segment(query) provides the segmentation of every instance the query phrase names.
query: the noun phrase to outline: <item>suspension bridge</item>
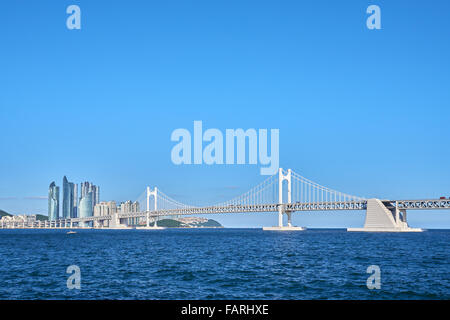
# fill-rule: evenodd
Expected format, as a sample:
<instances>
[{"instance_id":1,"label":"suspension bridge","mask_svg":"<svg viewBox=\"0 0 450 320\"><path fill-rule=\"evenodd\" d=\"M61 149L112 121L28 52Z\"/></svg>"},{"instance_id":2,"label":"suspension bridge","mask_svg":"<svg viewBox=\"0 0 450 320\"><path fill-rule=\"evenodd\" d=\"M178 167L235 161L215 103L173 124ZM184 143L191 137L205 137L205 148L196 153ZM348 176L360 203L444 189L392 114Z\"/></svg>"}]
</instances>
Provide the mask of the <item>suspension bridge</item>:
<instances>
[{"instance_id":1,"label":"suspension bridge","mask_svg":"<svg viewBox=\"0 0 450 320\"><path fill-rule=\"evenodd\" d=\"M130 228L130 225L143 225L140 229L158 230L163 228L157 226L158 220L165 217L177 217L187 215L272 212L278 214L278 226L264 227L263 230L288 231L300 231L306 229L292 225L292 216L293 212L315 211L360 210L365 212L365 222L363 228L349 228L348 231L397 232L419 232L423 229L412 228L408 225L406 210L435 210L450 209L450 199L391 200L373 198L369 199L348 194L323 186L304 177L291 170L284 170L280 168L277 174L271 176L245 193L228 201L208 206L195 206L182 203L168 196L156 187L152 188L148 187L137 200L140 208L146 208L137 212L118 212L108 215L79 218L62 219L51 221L17 222L2 222L0 228L106 228L117 229ZM287 216L287 225L283 224L283 216Z\"/></svg>"}]
</instances>

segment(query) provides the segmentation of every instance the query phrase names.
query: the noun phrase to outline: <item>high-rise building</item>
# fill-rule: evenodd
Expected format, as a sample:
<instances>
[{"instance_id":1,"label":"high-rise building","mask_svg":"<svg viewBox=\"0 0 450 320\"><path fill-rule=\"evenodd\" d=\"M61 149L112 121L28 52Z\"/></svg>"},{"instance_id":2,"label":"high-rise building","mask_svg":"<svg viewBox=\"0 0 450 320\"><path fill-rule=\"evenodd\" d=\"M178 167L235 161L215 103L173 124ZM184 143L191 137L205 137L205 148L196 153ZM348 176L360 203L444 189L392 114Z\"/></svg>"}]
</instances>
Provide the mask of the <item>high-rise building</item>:
<instances>
[{"instance_id":1,"label":"high-rise building","mask_svg":"<svg viewBox=\"0 0 450 320\"><path fill-rule=\"evenodd\" d=\"M74 199L73 204L72 218L77 218L78 216L78 185L76 184L74 184L73 195L74 195L73 198Z\"/></svg>"},{"instance_id":2,"label":"high-rise building","mask_svg":"<svg viewBox=\"0 0 450 320\"><path fill-rule=\"evenodd\" d=\"M95 192L94 201L94 205L100 202L100 190L99 186L95 186Z\"/></svg>"},{"instance_id":3,"label":"high-rise building","mask_svg":"<svg viewBox=\"0 0 450 320\"><path fill-rule=\"evenodd\" d=\"M48 216L50 221L59 219L59 188L60 187L56 186L55 182L52 182L49 187L48 194Z\"/></svg>"},{"instance_id":4,"label":"high-rise building","mask_svg":"<svg viewBox=\"0 0 450 320\"><path fill-rule=\"evenodd\" d=\"M111 201L107 202L101 202L95 205L94 210L94 216L104 216L111 215L117 213L117 206L115 201Z\"/></svg>"},{"instance_id":5,"label":"high-rise building","mask_svg":"<svg viewBox=\"0 0 450 320\"><path fill-rule=\"evenodd\" d=\"M77 206L75 195L75 186L73 183L69 182L66 176L64 176L63 181L63 199L62 214L62 218L71 218L75 217L74 214L74 210Z\"/></svg>"},{"instance_id":6,"label":"high-rise building","mask_svg":"<svg viewBox=\"0 0 450 320\"><path fill-rule=\"evenodd\" d=\"M88 193L81 196L79 204L79 218L84 218L93 216L93 194L92 192L88 192Z\"/></svg>"},{"instance_id":7,"label":"high-rise building","mask_svg":"<svg viewBox=\"0 0 450 320\"><path fill-rule=\"evenodd\" d=\"M120 205L120 212L123 213L132 213L139 212L140 206L139 207L139 202L133 202L129 200L125 202L122 202Z\"/></svg>"},{"instance_id":8,"label":"high-rise building","mask_svg":"<svg viewBox=\"0 0 450 320\"><path fill-rule=\"evenodd\" d=\"M93 209L100 201L100 192L99 187L89 182L83 182L81 185L81 190L80 199L84 197L89 193L92 193L92 201Z\"/></svg>"}]
</instances>

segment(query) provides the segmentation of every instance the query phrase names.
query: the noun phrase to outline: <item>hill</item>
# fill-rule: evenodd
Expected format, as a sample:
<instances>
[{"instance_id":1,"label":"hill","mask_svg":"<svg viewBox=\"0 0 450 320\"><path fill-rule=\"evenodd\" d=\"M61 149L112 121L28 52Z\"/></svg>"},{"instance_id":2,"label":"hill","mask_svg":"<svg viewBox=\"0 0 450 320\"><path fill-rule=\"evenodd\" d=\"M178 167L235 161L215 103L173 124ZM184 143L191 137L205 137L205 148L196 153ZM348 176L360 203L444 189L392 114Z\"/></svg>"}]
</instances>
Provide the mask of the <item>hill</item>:
<instances>
[{"instance_id":1,"label":"hill","mask_svg":"<svg viewBox=\"0 0 450 320\"><path fill-rule=\"evenodd\" d=\"M49 220L48 217L49 216L38 214L36 214L36 220L40 221L44 221Z\"/></svg>"},{"instance_id":2,"label":"hill","mask_svg":"<svg viewBox=\"0 0 450 320\"><path fill-rule=\"evenodd\" d=\"M0 218L4 216L10 216L12 215L2 210L0 210Z\"/></svg>"},{"instance_id":3,"label":"hill","mask_svg":"<svg viewBox=\"0 0 450 320\"><path fill-rule=\"evenodd\" d=\"M198 226L203 227L223 227L220 223L215 220L211 219L208 219L208 221L201 223L198 224Z\"/></svg>"},{"instance_id":4,"label":"hill","mask_svg":"<svg viewBox=\"0 0 450 320\"><path fill-rule=\"evenodd\" d=\"M157 222L157 225L160 227L174 228L175 227L184 227L186 226L182 223L176 220L170 219L162 219ZM155 223L150 223L150 226L153 226L154 224Z\"/></svg>"}]
</instances>

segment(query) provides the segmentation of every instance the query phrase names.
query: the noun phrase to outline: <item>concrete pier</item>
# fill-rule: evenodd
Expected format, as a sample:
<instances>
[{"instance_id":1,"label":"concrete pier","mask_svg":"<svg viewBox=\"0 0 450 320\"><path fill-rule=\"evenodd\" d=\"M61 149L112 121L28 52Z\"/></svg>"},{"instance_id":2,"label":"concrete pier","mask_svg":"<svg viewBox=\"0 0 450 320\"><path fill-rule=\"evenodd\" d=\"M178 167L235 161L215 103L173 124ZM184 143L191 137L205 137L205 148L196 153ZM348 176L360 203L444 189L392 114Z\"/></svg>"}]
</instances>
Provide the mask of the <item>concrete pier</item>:
<instances>
[{"instance_id":1,"label":"concrete pier","mask_svg":"<svg viewBox=\"0 0 450 320\"><path fill-rule=\"evenodd\" d=\"M422 232L423 230L419 228L410 228L406 219L406 210L399 209L398 206L388 208L380 199L368 199L366 213L364 228L348 228L347 231L354 232Z\"/></svg>"}]
</instances>

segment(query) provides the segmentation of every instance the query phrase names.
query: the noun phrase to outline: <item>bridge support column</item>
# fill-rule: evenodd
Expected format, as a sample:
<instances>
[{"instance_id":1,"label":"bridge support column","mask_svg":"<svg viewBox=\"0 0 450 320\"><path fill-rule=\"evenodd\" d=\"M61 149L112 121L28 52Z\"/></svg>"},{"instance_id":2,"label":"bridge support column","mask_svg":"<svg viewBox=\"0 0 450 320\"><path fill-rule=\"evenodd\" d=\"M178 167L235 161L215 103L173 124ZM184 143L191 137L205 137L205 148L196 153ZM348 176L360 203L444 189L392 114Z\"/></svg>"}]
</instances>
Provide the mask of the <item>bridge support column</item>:
<instances>
[{"instance_id":1,"label":"bridge support column","mask_svg":"<svg viewBox=\"0 0 450 320\"><path fill-rule=\"evenodd\" d=\"M109 221L109 228L112 229L129 229L129 227L125 225L121 224L121 220L118 212L115 212L111 214L111 218Z\"/></svg>"},{"instance_id":2,"label":"bridge support column","mask_svg":"<svg viewBox=\"0 0 450 320\"><path fill-rule=\"evenodd\" d=\"M278 209L278 227L281 228L283 227L283 212L284 214L282 206L280 205Z\"/></svg>"},{"instance_id":3,"label":"bridge support column","mask_svg":"<svg viewBox=\"0 0 450 320\"><path fill-rule=\"evenodd\" d=\"M407 214L406 210L398 210L402 213L403 219L403 221L406 222L407 221L406 216L407 218Z\"/></svg>"},{"instance_id":4,"label":"bridge support column","mask_svg":"<svg viewBox=\"0 0 450 320\"><path fill-rule=\"evenodd\" d=\"M288 227L292 227L291 218L291 216L292 212L286 212L288 219Z\"/></svg>"},{"instance_id":5,"label":"bridge support column","mask_svg":"<svg viewBox=\"0 0 450 320\"><path fill-rule=\"evenodd\" d=\"M278 180L279 187L278 185L279 194L278 217L278 227L263 227L263 230L272 231L302 231L306 228L292 226L291 216L292 212L287 212L283 203L284 199L283 198L283 182L287 180L287 203L290 204L291 202L291 169L288 169L287 174L284 174L282 168L279 168L278 175ZM286 213L288 217L288 226L283 226L283 214Z\"/></svg>"},{"instance_id":6,"label":"bridge support column","mask_svg":"<svg viewBox=\"0 0 450 320\"><path fill-rule=\"evenodd\" d=\"M393 206L388 203L386 204L378 199L368 199L366 211L365 223L363 228L348 228L347 231L374 232L420 232L424 230L417 228L410 228L406 220L406 210L398 208L398 205Z\"/></svg>"}]
</instances>

